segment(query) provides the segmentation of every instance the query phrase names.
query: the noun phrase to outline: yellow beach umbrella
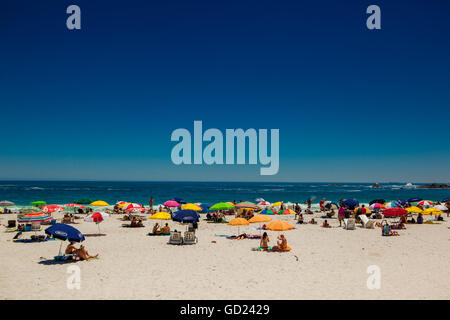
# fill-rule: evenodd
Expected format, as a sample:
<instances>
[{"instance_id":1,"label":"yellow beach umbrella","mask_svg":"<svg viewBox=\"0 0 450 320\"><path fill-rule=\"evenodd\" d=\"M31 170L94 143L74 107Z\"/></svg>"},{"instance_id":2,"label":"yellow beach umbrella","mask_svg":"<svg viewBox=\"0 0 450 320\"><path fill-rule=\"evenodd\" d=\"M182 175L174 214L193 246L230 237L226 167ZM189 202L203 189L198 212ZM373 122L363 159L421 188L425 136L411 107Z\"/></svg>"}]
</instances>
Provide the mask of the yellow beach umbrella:
<instances>
[{"instance_id":1,"label":"yellow beach umbrella","mask_svg":"<svg viewBox=\"0 0 450 320\"><path fill-rule=\"evenodd\" d=\"M171 219L171 215L169 213L165 212L158 212L149 217L149 219L165 220L169 220Z\"/></svg>"},{"instance_id":2,"label":"yellow beach umbrella","mask_svg":"<svg viewBox=\"0 0 450 320\"><path fill-rule=\"evenodd\" d=\"M422 213L423 211L423 210L416 206L412 206L407 208L406 207L406 211L408 211L410 213Z\"/></svg>"},{"instance_id":3,"label":"yellow beach umbrella","mask_svg":"<svg viewBox=\"0 0 450 320\"><path fill-rule=\"evenodd\" d=\"M269 223L266 227L266 229L273 231L285 231L290 230L295 228L288 222L281 220L277 220Z\"/></svg>"},{"instance_id":4,"label":"yellow beach umbrella","mask_svg":"<svg viewBox=\"0 0 450 320\"><path fill-rule=\"evenodd\" d=\"M440 210L435 208L430 208L425 210L421 213L424 215L436 215L441 214L444 212Z\"/></svg>"},{"instance_id":5,"label":"yellow beach umbrella","mask_svg":"<svg viewBox=\"0 0 450 320\"><path fill-rule=\"evenodd\" d=\"M272 206L272 207L281 206L282 202L275 202L277 203L273 203Z\"/></svg>"},{"instance_id":6,"label":"yellow beach umbrella","mask_svg":"<svg viewBox=\"0 0 450 320\"><path fill-rule=\"evenodd\" d=\"M90 204L90 206L109 206L109 204L107 202L100 200L96 201L95 201Z\"/></svg>"},{"instance_id":7,"label":"yellow beach umbrella","mask_svg":"<svg viewBox=\"0 0 450 320\"><path fill-rule=\"evenodd\" d=\"M256 215L249 220L247 221L250 223L261 223L273 221L271 220L273 219L265 215L261 215L259 214L257 215Z\"/></svg>"},{"instance_id":8,"label":"yellow beach umbrella","mask_svg":"<svg viewBox=\"0 0 450 320\"><path fill-rule=\"evenodd\" d=\"M195 204L191 203L189 203L182 205L181 209L182 208L184 210L188 210L201 211L204 209L199 206Z\"/></svg>"}]
</instances>

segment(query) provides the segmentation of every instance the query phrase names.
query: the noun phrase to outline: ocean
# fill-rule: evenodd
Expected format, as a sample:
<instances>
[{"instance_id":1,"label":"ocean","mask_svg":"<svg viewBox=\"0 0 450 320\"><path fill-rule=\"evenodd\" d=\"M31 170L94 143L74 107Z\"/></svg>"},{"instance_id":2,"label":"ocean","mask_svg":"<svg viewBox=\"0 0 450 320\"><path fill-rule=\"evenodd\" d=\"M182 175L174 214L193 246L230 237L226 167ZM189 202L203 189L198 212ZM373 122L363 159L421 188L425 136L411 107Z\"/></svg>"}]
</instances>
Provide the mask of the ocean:
<instances>
[{"instance_id":1,"label":"ocean","mask_svg":"<svg viewBox=\"0 0 450 320\"><path fill-rule=\"evenodd\" d=\"M50 204L63 204L70 203L82 198L90 198L94 200L103 200L112 205L121 200L148 205L150 197L153 197L155 206L175 197L181 198L188 202L198 203L197 202L213 204L224 201L253 201L257 198L263 198L268 201L273 202L279 201L304 203L310 197L317 197L316 203L323 198L330 201L338 202L340 198L353 198L362 203L367 203L374 199L396 200L417 197L432 201L441 200L450 196L450 189L420 189L413 187L408 187L403 183L391 183L381 184L382 188L372 188L372 183L303 183L245 182L131 182L119 181L115 182L107 181L0 181L0 200L8 200L13 202L17 205L28 205L34 201L42 200Z\"/></svg>"}]
</instances>

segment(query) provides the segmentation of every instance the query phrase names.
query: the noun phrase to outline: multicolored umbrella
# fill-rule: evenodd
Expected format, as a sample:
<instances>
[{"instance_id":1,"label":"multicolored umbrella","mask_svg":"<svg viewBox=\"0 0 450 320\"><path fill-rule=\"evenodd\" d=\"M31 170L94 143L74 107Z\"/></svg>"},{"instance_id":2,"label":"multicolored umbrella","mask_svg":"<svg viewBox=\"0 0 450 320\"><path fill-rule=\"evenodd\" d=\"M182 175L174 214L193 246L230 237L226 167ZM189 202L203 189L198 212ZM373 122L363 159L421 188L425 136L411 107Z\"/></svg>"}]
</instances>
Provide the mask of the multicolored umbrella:
<instances>
[{"instance_id":1,"label":"multicolored umbrella","mask_svg":"<svg viewBox=\"0 0 450 320\"><path fill-rule=\"evenodd\" d=\"M124 209L123 210L129 211L133 211L135 209L140 210L138 209L143 209L142 205L137 203L127 203L129 204L125 204L122 208Z\"/></svg>"},{"instance_id":2,"label":"multicolored umbrella","mask_svg":"<svg viewBox=\"0 0 450 320\"><path fill-rule=\"evenodd\" d=\"M238 204L237 203L234 207L238 209L248 209L255 210L259 209L258 205L254 204L250 202L246 201L247 202L242 202Z\"/></svg>"},{"instance_id":3,"label":"multicolored umbrella","mask_svg":"<svg viewBox=\"0 0 450 320\"><path fill-rule=\"evenodd\" d=\"M286 209L283 211L279 211L278 214L296 214L296 212L290 209Z\"/></svg>"},{"instance_id":4,"label":"multicolored umbrella","mask_svg":"<svg viewBox=\"0 0 450 320\"><path fill-rule=\"evenodd\" d=\"M49 215L43 212L38 212L40 213L32 213L26 214L18 219L18 223L38 223L52 220L53 218Z\"/></svg>"},{"instance_id":5,"label":"multicolored umbrella","mask_svg":"<svg viewBox=\"0 0 450 320\"><path fill-rule=\"evenodd\" d=\"M382 204L378 203L374 203L368 207L372 210L378 210L385 209L385 206Z\"/></svg>"},{"instance_id":6,"label":"multicolored umbrella","mask_svg":"<svg viewBox=\"0 0 450 320\"><path fill-rule=\"evenodd\" d=\"M71 207L69 208L77 207L83 209L86 207L77 203L68 203L70 204L66 204L65 207Z\"/></svg>"},{"instance_id":7,"label":"multicolored umbrella","mask_svg":"<svg viewBox=\"0 0 450 320\"><path fill-rule=\"evenodd\" d=\"M265 215L273 215L277 214L273 211L268 209L266 209L262 211L261 210L260 214Z\"/></svg>"},{"instance_id":8,"label":"multicolored umbrella","mask_svg":"<svg viewBox=\"0 0 450 320\"><path fill-rule=\"evenodd\" d=\"M42 211L46 213L52 213L57 211L61 211L65 208L58 205L47 205L42 207Z\"/></svg>"},{"instance_id":9,"label":"multicolored umbrella","mask_svg":"<svg viewBox=\"0 0 450 320\"><path fill-rule=\"evenodd\" d=\"M399 206L396 202L392 201L391 201L387 203L386 202L385 207L386 209L393 208L398 208Z\"/></svg>"}]
</instances>

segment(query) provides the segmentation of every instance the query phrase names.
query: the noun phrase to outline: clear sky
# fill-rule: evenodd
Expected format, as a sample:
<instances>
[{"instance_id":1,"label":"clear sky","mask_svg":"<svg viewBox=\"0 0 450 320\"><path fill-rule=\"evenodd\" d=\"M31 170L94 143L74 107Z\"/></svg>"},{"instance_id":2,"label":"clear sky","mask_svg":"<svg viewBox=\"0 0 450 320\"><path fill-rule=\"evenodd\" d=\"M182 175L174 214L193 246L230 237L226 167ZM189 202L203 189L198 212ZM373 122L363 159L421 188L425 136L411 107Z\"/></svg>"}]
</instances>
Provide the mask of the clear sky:
<instances>
[{"instance_id":1,"label":"clear sky","mask_svg":"<svg viewBox=\"0 0 450 320\"><path fill-rule=\"evenodd\" d=\"M450 2L442 0L414 1L332 1L240 0L104 1L3 1L0 10L0 104L1 118L0 179L192 180L281 181L361 181L450 182L449 118L450 114ZM204 128L257 128L280 128L280 170L276 176L259 176L260 165L208 166L174 166L169 155L175 143L170 141L171 132L178 128L193 129L193 120L202 120ZM366 29L366 9L371 3L381 6L382 30ZM81 6L81 30L71 31L66 28L66 7L72 4Z\"/></svg>"}]
</instances>

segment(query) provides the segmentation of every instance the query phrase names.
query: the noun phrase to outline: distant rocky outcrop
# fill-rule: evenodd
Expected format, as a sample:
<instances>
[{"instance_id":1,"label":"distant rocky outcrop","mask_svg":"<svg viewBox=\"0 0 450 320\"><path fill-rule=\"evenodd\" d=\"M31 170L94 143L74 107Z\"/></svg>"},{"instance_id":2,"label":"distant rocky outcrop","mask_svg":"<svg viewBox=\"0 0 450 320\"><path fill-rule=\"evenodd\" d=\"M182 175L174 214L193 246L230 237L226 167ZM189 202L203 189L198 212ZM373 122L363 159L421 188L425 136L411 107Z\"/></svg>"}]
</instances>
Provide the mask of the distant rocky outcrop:
<instances>
[{"instance_id":1,"label":"distant rocky outcrop","mask_svg":"<svg viewBox=\"0 0 450 320\"><path fill-rule=\"evenodd\" d=\"M378 183L374 183L372 186L372 188L381 188L381 185Z\"/></svg>"},{"instance_id":2,"label":"distant rocky outcrop","mask_svg":"<svg viewBox=\"0 0 450 320\"><path fill-rule=\"evenodd\" d=\"M424 188L441 189L450 189L450 184L441 184L433 183L431 184L427 184L416 187L419 188Z\"/></svg>"}]
</instances>

